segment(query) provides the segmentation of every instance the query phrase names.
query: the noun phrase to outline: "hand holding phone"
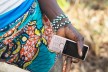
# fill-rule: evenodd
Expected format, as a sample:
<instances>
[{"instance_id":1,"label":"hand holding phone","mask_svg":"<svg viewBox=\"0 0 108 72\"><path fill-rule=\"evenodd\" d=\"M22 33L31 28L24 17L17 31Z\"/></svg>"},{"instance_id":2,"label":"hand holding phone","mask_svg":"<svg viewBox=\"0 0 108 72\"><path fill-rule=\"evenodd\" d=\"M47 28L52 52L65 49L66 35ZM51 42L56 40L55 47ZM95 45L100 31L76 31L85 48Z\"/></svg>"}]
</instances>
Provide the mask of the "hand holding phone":
<instances>
[{"instance_id":1,"label":"hand holding phone","mask_svg":"<svg viewBox=\"0 0 108 72\"><path fill-rule=\"evenodd\" d=\"M83 46L82 53L83 53L82 56L79 55L78 50L77 43L76 42L62 37L55 35L54 35L51 40L50 44L49 45L49 50L51 50L57 53L62 53L69 56L83 60L85 60L89 47L86 45Z\"/></svg>"}]
</instances>

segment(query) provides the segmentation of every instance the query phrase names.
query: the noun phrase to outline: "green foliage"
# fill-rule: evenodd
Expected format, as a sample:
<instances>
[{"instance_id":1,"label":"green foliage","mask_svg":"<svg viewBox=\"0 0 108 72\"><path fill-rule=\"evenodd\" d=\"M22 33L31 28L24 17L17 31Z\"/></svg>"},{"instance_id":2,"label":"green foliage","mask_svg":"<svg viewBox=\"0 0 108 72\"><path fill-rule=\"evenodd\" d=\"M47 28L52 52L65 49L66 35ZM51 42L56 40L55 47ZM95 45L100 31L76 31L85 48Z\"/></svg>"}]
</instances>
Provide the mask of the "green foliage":
<instances>
[{"instance_id":1,"label":"green foliage","mask_svg":"<svg viewBox=\"0 0 108 72\"><path fill-rule=\"evenodd\" d=\"M69 7L69 3L65 0L57 0L58 3L61 8L64 9Z\"/></svg>"}]
</instances>

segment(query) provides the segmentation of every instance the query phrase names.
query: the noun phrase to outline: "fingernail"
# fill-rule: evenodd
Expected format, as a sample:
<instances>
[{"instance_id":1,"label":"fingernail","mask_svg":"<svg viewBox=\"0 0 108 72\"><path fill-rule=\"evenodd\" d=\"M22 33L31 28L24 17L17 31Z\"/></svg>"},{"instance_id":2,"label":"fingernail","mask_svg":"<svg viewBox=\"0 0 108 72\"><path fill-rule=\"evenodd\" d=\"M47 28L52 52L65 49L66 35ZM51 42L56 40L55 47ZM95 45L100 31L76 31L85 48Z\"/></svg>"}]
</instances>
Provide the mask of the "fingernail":
<instances>
[{"instance_id":1,"label":"fingernail","mask_svg":"<svg viewBox=\"0 0 108 72\"><path fill-rule=\"evenodd\" d=\"M80 52L80 56L82 56L82 52Z\"/></svg>"}]
</instances>

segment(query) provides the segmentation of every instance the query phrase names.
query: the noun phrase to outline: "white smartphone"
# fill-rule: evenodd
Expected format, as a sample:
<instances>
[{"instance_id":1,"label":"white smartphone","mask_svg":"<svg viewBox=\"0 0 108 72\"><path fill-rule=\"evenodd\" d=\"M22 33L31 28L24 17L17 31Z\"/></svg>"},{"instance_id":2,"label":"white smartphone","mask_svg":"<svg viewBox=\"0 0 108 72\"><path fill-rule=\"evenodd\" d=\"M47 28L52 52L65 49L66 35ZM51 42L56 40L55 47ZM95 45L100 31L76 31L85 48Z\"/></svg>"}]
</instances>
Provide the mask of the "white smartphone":
<instances>
[{"instance_id":1,"label":"white smartphone","mask_svg":"<svg viewBox=\"0 0 108 72\"><path fill-rule=\"evenodd\" d=\"M65 38L60 36L54 35L53 36L49 45L49 50L53 51L57 53L61 53L69 56L83 60L85 60L86 57L89 49L90 48L86 45L84 45L82 51L82 56L79 56L78 52L77 43L76 42Z\"/></svg>"}]
</instances>

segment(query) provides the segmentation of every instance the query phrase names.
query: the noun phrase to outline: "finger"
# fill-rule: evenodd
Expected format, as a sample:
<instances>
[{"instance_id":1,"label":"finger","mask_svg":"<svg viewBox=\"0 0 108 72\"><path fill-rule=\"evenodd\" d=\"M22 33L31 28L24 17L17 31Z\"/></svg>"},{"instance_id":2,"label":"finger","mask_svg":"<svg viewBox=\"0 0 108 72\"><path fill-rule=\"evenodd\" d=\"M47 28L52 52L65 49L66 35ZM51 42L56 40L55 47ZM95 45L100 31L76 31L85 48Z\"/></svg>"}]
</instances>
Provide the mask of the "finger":
<instances>
[{"instance_id":1,"label":"finger","mask_svg":"<svg viewBox=\"0 0 108 72\"><path fill-rule=\"evenodd\" d=\"M72 58L68 57L66 61L66 68L65 72L70 72L71 68L72 60Z\"/></svg>"},{"instance_id":2,"label":"finger","mask_svg":"<svg viewBox=\"0 0 108 72\"><path fill-rule=\"evenodd\" d=\"M66 67L66 63L67 55L63 55L63 71L61 72L65 72Z\"/></svg>"},{"instance_id":3,"label":"finger","mask_svg":"<svg viewBox=\"0 0 108 72\"><path fill-rule=\"evenodd\" d=\"M84 42L83 38L82 40L78 40L77 44L78 48L78 52L81 57L82 55L82 51Z\"/></svg>"},{"instance_id":4,"label":"finger","mask_svg":"<svg viewBox=\"0 0 108 72\"><path fill-rule=\"evenodd\" d=\"M77 63L81 60L74 58L72 58L72 62L75 63Z\"/></svg>"},{"instance_id":5,"label":"finger","mask_svg":"<svg viewBox=\"0 0 108 72\"><path fill-rule=\"evenodd\" d=\"M84 41L84 37L71 25L70 24L67 28L66 33L66 37L77 42L78 50L79 55L82 56L82 50Z\"/></svg>"},{"instance_id":6,"label":"finger","mask_svg":"<svg viewBox=\"0 0 108 72\"><path fill-rule=\"evenodd\" d=\"M64 63L67 57L66 55L63 55L63 61Z\"/></svg>"}]
</instances>

